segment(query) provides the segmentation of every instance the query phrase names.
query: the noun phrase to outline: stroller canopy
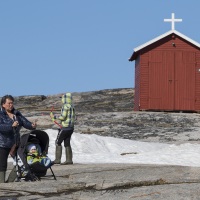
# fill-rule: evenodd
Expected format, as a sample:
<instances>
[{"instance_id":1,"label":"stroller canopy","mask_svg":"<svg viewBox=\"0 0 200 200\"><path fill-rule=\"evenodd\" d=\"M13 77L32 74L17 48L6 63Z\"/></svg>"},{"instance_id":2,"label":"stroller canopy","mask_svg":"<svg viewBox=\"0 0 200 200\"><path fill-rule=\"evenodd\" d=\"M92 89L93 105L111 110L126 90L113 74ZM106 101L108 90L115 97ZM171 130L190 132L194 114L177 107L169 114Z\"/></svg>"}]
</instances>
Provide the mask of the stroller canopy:
<instances>
[{"instance_id":1,"label":"stroller canopy","mask_svg":"<svg viewBox=\"0 0 200 200\"><path fill-rule=\"evenodd\" d=\"M24 152L26 149L27 144L32 143L39 144L41 148L42 153L48 153L49 142L49 138L48 134L44 131L40 130L34 130L30 132L30 133L22 135L20 139L20 143L19 147L20 147L19 149Z\"/></svg>"}]
</instances>

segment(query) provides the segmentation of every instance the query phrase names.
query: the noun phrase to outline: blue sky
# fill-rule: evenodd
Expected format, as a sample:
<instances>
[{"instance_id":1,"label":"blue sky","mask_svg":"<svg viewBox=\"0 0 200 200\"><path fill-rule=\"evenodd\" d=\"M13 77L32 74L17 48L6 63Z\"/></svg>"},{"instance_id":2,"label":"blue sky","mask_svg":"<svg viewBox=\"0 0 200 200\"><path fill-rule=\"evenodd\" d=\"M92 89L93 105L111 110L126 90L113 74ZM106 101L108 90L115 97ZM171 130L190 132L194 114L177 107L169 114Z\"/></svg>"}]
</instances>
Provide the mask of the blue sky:
<instances>
[{"instance_id":1,"label":"blue sky","mask_svg":"<svg viewBox=\"0 0 200 200\"><path fill-rule=\"evenodd\" d=\"M183 34L200 43L200 15L199 11L200 5L200 0L185 1L179 0L141 0L139 1L133 0L38 0L0 0L0 65L1 69L0 88L0 96L7 94L12 94L13 96L30 95L48 95L69 92L82 92L118 88L130 88L134 87L134 62L129 62L128 59L131 55L134 48L172 29L171 24L164 22L164 18L171 18L171 13L175 13L175 18L182 18L183 22L175 24L175 29Z\"/></svg>"}]
</instances>

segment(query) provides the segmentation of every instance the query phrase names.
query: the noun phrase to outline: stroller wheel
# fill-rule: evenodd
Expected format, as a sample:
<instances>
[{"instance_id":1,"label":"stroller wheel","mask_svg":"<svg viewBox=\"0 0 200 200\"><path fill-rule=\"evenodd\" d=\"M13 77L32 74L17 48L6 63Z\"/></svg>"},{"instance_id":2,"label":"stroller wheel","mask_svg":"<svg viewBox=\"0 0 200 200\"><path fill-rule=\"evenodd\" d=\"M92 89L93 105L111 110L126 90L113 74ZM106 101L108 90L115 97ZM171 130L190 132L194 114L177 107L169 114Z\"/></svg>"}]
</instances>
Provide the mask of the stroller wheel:
<instances>
[{"instance_id":1,"label":"stroller wheel","mask_svg":"<svg viewBox=\"0 0 200 200\"><path fill-rule=\"evenodd\" d=\"M26 177L25 176L25 181L32 182L36 181L40 181L40 180L36 175L32 173L28 173Z\"/></svg>"}]
</instances>

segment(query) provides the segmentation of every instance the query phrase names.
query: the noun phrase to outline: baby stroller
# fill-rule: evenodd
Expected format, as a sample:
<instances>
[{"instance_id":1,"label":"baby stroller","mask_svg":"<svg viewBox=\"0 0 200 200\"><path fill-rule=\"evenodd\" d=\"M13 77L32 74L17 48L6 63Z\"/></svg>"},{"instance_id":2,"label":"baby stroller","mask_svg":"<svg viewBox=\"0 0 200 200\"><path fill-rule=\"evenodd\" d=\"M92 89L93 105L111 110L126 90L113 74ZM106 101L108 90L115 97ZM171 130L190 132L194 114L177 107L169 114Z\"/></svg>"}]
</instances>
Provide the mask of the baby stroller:
<instances>
[{"instance_id":1,"label":"baby stroller","mask_svg":"<svg viewBox=\"0 0 200 200\"><path fill-rule=\"evenodd\" d=\"M48 134L44 131L38 130L34 130L29 133L30 134L25 134L21 136L17 151L15 157L15 162L14 164L16 169L17 175L17 181L20 181L20 179L24 179L26 181L35 181L40 180L41 177L45 177L48 169L50 169L52 174L52 175L49 176L53 176L54 180L56 180L56 178L53 171L51 167L54 163L52 161L49 165L45 165L38 161L31 164L28 164L27 159L27 147L29 144L33 144L39 147L39 155L50 160L47 155L48 153L49 142L49 138Z\"/></svg>"}]
</instances>

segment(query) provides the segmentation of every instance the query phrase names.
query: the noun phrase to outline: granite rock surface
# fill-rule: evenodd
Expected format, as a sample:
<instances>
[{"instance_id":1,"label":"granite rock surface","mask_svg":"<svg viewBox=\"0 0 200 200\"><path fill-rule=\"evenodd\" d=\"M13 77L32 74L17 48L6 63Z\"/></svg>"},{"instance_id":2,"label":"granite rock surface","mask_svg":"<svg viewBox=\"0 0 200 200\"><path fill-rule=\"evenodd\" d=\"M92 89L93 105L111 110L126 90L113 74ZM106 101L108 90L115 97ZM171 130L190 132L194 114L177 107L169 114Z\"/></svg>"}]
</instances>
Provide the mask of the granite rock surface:
<instances>
[{"instance_id":1,"label":"granite rock surface","mask_svg":"<svg viewBox=\"0 0 200 200\"><path fill-rule=\"evenodd\" d=\"M73 163L75 164L66 166L58 165L51 166L57 178L55 181L51 176L47 176L36 182L28 182L0 183L0 199L17 199L21 200L30 199L52 199L95 200L119 200L123 199L146 200L199 200L200 174L200 167L155 165L114 164L87 164ZM199 143L200 139L200 118L198 113L179 113L157 112L134 112L134 89L129 88L118 89L79 93L73 93L74 103L76 109L77 117L75 132L86 134L94 134L141 141L152 142L175 143L182 143L186 142L195 143ZM49 114L53 106L53 111L56 115L60 113L61 103L60 98L61 94L45 96L44 95L15 97L15 107L21 111L30 121L38 120L38 129L44 130L50 128L56 129L58 128L50 119ZM11 164L9 164L7 176L12 167ZM47 175L51 175L49 169ZM24 128L21 132L25 133Z\"/></svg>"}]
</instances>

